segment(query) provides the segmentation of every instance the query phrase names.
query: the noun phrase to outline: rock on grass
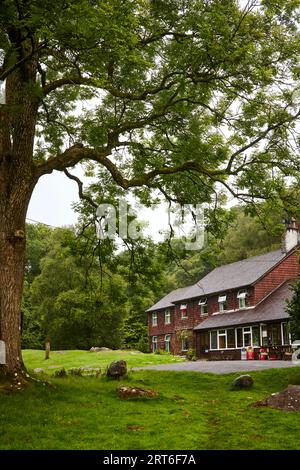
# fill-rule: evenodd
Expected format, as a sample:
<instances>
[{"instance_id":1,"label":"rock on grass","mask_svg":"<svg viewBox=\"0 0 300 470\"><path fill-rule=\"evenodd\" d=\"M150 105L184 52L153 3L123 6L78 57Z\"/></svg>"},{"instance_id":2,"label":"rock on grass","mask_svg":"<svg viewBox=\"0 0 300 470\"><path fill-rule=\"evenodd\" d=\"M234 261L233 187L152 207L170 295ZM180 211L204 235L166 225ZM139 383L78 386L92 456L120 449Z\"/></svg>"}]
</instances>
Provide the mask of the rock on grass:
<instances>
[{"instance_id":1,"label":"rock on grass","mask_svg":"<svg viewBox=\"0 0 300 470\"><path fill-rule=\"evenodd\" d=\"M252 387L254 382L252 377L250 375L246 374L247 375L242 375L233 380L232 384L232 388L233 390L248 389Z\"/></svg>"},{"instance_id":2,"label":"rock on grass","mask_svg":"<svg viewBox=\"0 0 300 470\"><path fill-rule=\"evenodd\" d=\"M252 406L259 407L268 407L286 411L300 412L300 385L290 385L282 391L273 394L263 400L257 402Z\"/></svg>"}]
</instances>

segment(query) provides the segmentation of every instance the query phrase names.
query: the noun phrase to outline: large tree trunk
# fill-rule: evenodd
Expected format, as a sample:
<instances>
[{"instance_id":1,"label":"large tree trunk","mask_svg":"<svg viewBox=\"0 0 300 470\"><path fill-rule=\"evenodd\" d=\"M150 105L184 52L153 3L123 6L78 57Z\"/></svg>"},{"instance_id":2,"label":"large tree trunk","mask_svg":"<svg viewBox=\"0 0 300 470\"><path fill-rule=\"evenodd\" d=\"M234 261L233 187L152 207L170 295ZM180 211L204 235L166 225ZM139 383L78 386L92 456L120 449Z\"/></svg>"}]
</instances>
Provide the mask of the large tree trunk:
<instances>
[{"instance_id":1,"label":"large tree trunk","mask_svg":"<svg viewBox=\"0 0 300 470\"><path fill-rule=\"evenodd\" d=\"M19 381L25 370L23 364L21 352L21 306L25 264L25 221L27 209L33 187L31 177L27 178L25 172L13 165L6 165L0 164L0 209L0 339L5 342L6 356L6 364L0 365L0 375L13 378ZM7 180L11 183L9 185L5 184Z\"/></svg>"},{"instance_id":2,"label":"large tree trunk","mask_svg":"<svg viewBox=\"0 0 300 470\"><path fill-rule=\"evenodd\" d=\"M0 340L5 341L6 357L6 363L0 366L0 377L11 378L20 382L25 371L21 353L21 308L25 261L25 228L26 214L31 195L37 179L32 160L37 108L34 98L27 90L26 85L35 82L35 64L33 60L25 64L23 68L10 75L6 85L6 105L0 108Z\"/></svg>"}]
</instances>

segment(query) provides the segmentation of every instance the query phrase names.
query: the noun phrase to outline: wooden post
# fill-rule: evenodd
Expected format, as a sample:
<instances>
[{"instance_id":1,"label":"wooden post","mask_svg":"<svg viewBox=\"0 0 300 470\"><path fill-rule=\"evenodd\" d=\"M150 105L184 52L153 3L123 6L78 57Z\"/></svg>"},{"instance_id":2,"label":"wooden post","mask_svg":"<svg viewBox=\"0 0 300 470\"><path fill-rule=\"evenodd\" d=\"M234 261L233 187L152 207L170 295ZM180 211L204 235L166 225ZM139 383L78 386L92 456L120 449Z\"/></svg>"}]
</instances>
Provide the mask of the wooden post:
<instances>
[{"instance_id":1,"label":"wooden post","mask_svg":"<svg viewBox=\"0 0 300 470\"><path fill-rule=\"evenodd\" d=\"M49 359L50 357L50 341L46 341L45 344L45 360Z\"/></svg>"}]
</instances>

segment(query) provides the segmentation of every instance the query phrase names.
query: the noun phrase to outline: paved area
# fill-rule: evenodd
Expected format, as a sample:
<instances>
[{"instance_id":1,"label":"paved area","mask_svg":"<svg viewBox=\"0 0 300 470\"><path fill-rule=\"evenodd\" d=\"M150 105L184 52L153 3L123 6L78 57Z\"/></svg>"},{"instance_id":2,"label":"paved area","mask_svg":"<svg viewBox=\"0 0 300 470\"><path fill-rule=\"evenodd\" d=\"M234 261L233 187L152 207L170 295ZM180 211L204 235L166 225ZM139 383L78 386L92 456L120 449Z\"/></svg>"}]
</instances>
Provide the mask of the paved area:
<instances>
[{"instance_id":1,"label":"paved area","mask_svg":"<svg viewBox=\"0 0 300 470\"><path fill-rule=\"evenodd\" d=\"M279 368L296 367L291 361L279 361L281 360L273 361L261 361L257 360L251 361L203 361L199 360L194 362L187 362L168 364L164 364L152 366L147 366L140 368L133 368L133 370L150 370L173 371L183 371L204 372L219 374L223 374L237 372L242 372L264 370L274 368Z\"/></svg>"}]
</instances>

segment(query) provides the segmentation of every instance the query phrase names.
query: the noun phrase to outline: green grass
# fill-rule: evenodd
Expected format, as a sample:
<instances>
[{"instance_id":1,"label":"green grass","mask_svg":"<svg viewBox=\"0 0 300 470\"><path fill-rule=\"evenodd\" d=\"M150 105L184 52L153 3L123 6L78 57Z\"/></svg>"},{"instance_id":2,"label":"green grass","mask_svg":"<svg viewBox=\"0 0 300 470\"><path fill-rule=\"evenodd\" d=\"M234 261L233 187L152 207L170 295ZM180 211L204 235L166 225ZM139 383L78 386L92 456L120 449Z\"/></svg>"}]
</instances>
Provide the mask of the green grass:
<instances>
[{"instance_id":1,"label":"green grass","mask_svg":"<svg viewBox=\"0 0 300 470\"><path fill-rule=\"evenodd\" d=\"M45 360L45 352L40 350L23 350L23 358L27 368L31 371L36 368L42 368L48 374L53 375L57 369L64 367L67 369L71 368L88 367L101 368L103 372L109 363L115 360L125 360L129 369L135 367L141 367L143 366L182 361L180 357L167 354L160 355L158 354L145 354L138 351L119 350L113 351L92 352L79 350L51 351L49 360Z\"/></svg>"},{"instance_id":2,"label":"green grass","mask_svg":"<svg viewBox=\"0 0 300 470\"><path fill-rule=\"evenodd\" d=\"M286 387L290 383L300 383L300 367L284 369L275 369L251 373L255 381L253 389L249 391L230 391L232 379L238 374L219 375L187 372L141 371L131 372L127 378L118 382L104 378L72 377L58 379L51 377L52 388L39 383L30 385L27 389L12 393L0 393L0 449L119 449L126 450L171 449L300 449L300 413L285 412L268 408L255 408L250 405L270 394ZM122 400L117 398L115 388L120 384L156 389L159 393L158 399Z\"/></svg>"}]
</instances>

